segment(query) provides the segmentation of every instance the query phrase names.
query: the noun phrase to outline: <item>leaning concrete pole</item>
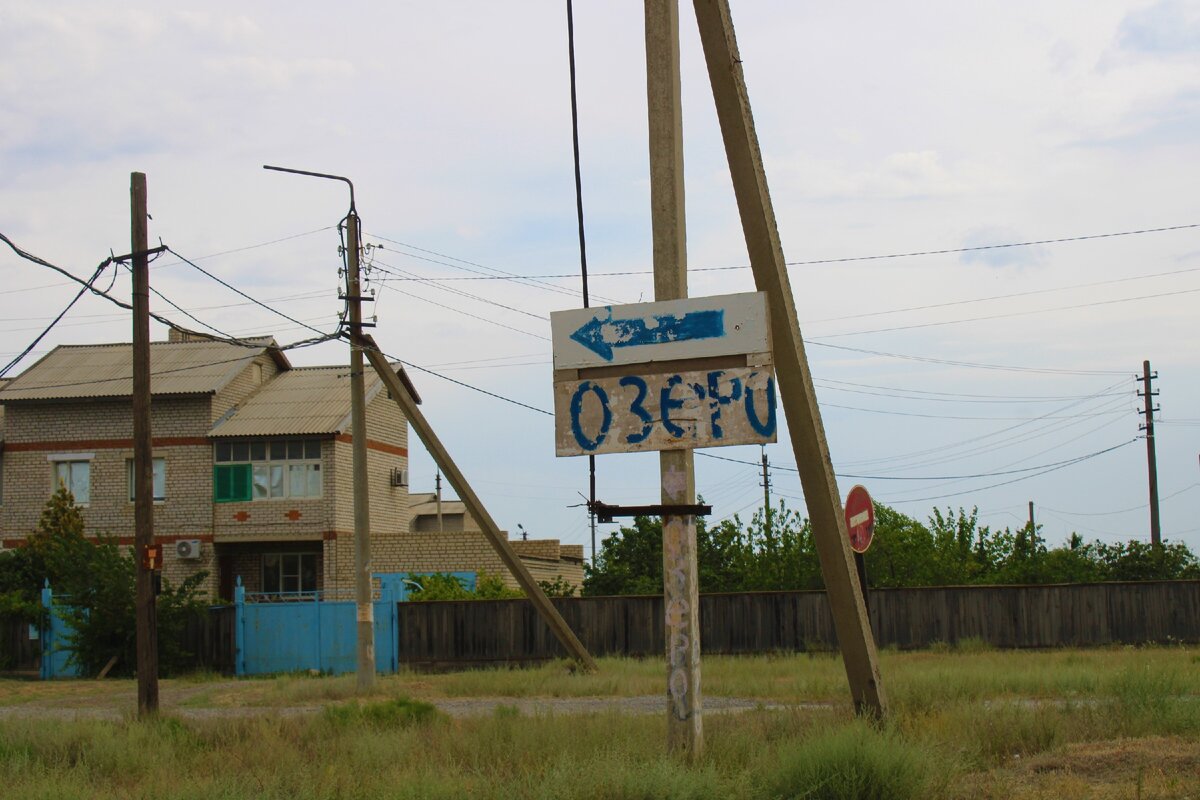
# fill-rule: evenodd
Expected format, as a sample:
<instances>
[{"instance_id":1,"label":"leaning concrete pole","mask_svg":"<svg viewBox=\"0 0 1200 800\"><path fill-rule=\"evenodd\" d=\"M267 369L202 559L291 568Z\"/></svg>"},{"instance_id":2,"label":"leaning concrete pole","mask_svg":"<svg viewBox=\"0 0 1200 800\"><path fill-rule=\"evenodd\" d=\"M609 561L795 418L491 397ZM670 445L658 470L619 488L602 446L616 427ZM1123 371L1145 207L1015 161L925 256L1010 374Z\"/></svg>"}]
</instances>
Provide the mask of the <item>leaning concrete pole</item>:
<instances>
[{"instance_id":1,"label":"leaning concrete pole","mask_svg":"<svg viewBox=\"0 0 1200 800\"><path fill-rule=\"evenodd\" d=\"M859 584L828 447L809 369L769 192L736 41L728 0L694 0L697 21L756 287L767 294L778 383L833 616L855 707L859 712L881 717L887 709L878 663L878 658Z\"/></svg>"},{"instance_id":2,"label":"leaning concrete pole","mask_svg":"<svg viewBox=\"0 0 1200 800\"><path fill-rule=\"evenodd\" d=\"M576 636L511 546L435 433L405 386L370 336L362 335L361 340L365 354L391 395L420 439L464 504L471 517L475 519L502 561L516 579L538 612L570 656L586 671L595 671L597 666L591 655Z\"/></svg>"},{"instance_id":3,"label":"leaning concrete pole","mask_svg":"<svg viewBox=\"0 0 1200 800\"><path fill-rule=\"evenodd\" d=\"M650 175L655 299L659 301L687 298L687 270L678 0L645 0L645 23ZM662 518L665 633L667 672L667 749L695 760L704 750L702 718L700 639L696 517L671 515ZM661 502L666 506L695 505L694 455L690 449L660 451Z\"/></svg>"}]
</instances>

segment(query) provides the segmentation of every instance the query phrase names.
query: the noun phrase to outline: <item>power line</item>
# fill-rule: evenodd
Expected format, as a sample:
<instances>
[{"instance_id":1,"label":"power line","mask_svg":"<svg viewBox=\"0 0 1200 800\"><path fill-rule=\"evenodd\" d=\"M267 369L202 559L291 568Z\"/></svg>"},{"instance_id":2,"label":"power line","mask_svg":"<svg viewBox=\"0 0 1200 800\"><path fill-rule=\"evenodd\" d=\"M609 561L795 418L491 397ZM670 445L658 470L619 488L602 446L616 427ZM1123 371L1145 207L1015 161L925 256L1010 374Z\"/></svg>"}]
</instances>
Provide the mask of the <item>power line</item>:
<instances>
[{"instance_id":1,"label":"power line","mask_svg":"<svg viewBox=\"0 0 1200 800\"><path fill-rule=\"evenodd\" d=\"M1108 516L1142 510L1148 507L1149 503L1143 503L1139 505L1121 509L1098 512L1075 512L1052 508L1042 505L1041 508L1070 516ZM1200 486L1200 483L1194 483L1162 498L1160 502L1168 500L1185 493Z\"/></svg>"},{"instance_id":2,"label":"power line","mask_svg":"<svg viewBox=\"0 0 1200 800\"><path fill-rule=\"evenodd\" d=\"M274 308L242 291L221 278L206 270L194 262L186 258L168 246L166 251L170 252L182 261L208 277L234 292L240 296L274 314L323 336L325 332L300 321Z\"/></svg>"},{"instance_id":3,"label":"power line","mask_svg":"<svg viewBox=\"0 0 1200 800\"><path fill-rule=\"evenodd\" d=\"M942 495L916 498L893 499L887 502L891 503L906 503L945 499L992 489L1044 475L1100 456L1124 447L1137 441L1136 439L1131 439L1118 445L1077 458L1060 465L1038 472L1013 479L985 486Z\"/></svg>"},{"instance_id":4,"label":"power line","mask_svg":"<svg viewBox=\"0 0 1200 800\"><path fill-rule=\"evenodd\" d=\"M1200 292L1200 288L1192 288L1132 297L1115 299L1041 309L1010 312L972 317L921 323L831 334L815 337L810 340L835 338L936 327L972 322L993 320L1088 308L1189 294Z\"/></svg>"},{"instance_id":5,"label":"power line","mask_svg":"<svg viewBox=\"0 0 1200 800\"><path fill-rule=\"evenodd\" d=\"M786 262L786 266L806 266L893 259L983 251L1103 239L1200 228L1199 223L1116 232L958 248L949 248L859 256ZM524 276L509 273L502 275L483 276L476 278L444 278L440 280L510 280L561 279L576 278L576 274L555 274ZM651 270L635 270L631 271L591 272L590 276L615 277L653 274ZM749 269L750 265L736 265L732 266L689 268L689 272L727 271ZM386 241L446 258L454 257L421 248L381 236L374 236Z\"/></svg>"},{"instance_id":6,"label":"power line","mask_svg":"<svg viewBox=\"0 0 1200 800\"><path fill-rule=\"evenodd\" d=\"M895 353L851 346L834 344L816 340L809 340L808 344L822 347L883 357L960 367L1031 373L1066 375L1130 375L1129 370L1080 370L1003 365L971 362Z\"/></svg>"},{"instance_id":7,"label":"power line","mask_svg":"<svg viewBox=\"0 0 1200 800\"><path fill-rule=\"evenodd\" d=\"M0 368L0 377L4 376L18 363L26 357L63 318L75 304L84 294L93 289L95 283L112 263L111 259L106 259L96 269L91 277L62 310L28 345L2 368Z\"/></svg>"}]
</instances>

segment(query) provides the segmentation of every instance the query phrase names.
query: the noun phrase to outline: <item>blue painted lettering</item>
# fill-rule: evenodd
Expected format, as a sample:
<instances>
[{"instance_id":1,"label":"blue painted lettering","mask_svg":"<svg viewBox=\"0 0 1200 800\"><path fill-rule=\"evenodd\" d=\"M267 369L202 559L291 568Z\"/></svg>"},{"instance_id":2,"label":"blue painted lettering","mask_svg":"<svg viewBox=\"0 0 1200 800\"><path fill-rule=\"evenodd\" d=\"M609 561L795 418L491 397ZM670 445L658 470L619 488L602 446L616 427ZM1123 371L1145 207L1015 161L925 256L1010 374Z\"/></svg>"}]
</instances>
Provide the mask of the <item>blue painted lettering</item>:
<instances>
[{"instance_id":1,"label":"blue painted lettering","mask_svg":"<svg viewBox=\"0 0 1200 800\"><path fill-rule=\"evenodd\" d=\"M587 451L594 451L604 442L612 421L612 414L609 406L607 393L599 386L585 380L577 388L571 400L570 407L570 417L572 432L580 447ZM595 439L591 439L583 432L581 424L581 416L584 397L589 392L593 392L601 404L602 418L600 429Z\"/></svg>"},{"instance_id":2,"label":"blue painted lettering","mask_svg":"<svg viewBox=\"0 0 1200 800\"><path fill-rule=\"evenodd\" d=\"M661 420L665 429L672 435L676 437L683 437L685 433L684 429L670 420L670 410L683 408L684 404L682 400L671 399L671 394L674 387L681 385L683 381L681 375L672 375L667 381L665 386L660 391L660 410Z\"/></svg>"},{"instance_id":3,"label":"blue painted lettering","mask_svg":"<svg viewBox=\"0 0 1200 800\"><path fill-rule=\"evenodd\" d=\"M734 377L729 379L730 390L728 395L721 395L720 390L721 378L725 375L724 371L719 370L708 373L708 394L710 398L709 405L711 412L711 426L713 439L723 439L724 431L720 424L721 406L731 404L741 399L742 393L742 384L740 378Z\"/></svg>"},{"instance_id":4,"label":"blue painted lettering","mask_svg":"<svg viewBox=\"0 0 1200 800\"><path fill-rule=\"evenodd\" d=\"M620 380L619 385L623 387L637 387L637 396L630 402L630 411L640 419L643 423L641 431L637 433L629 433L625 438L627 443L634 444L641 442L647 438L653 429L653 418L646 410L643 404L648 392L647 384L642 378L635 376L626 376Z\"/></svg>"},{"instance_id":5,"label":"blue painted lettering","mask_svg":"<svg viewBox=\"0 0 1200 800\"><path fill-rule=\"evenodd\" d=\"M768 377L765 389L767 408L767 420L765 424L760 421L755 405L753 390L750 386L750 381L759 373L752 373L747 379L747 385L745 393L745 407L747 418L752 428L762 436L770 436L775 433L777 421L776 416L776 402L775 385L773 376Z\"/></svg>"}]
</instances>

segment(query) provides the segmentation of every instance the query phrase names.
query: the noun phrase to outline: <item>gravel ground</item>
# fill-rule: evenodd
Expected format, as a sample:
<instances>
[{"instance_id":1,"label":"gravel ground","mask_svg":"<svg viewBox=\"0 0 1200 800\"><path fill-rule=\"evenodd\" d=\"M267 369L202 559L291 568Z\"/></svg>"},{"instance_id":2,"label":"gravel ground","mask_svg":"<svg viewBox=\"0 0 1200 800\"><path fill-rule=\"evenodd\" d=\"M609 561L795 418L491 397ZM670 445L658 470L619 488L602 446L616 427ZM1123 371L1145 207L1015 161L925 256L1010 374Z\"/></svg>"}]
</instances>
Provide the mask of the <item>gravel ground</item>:
<instances>
[{"instance_id":1,"label":"gravel ground","mask_svg":"<svg viewBox=\"0 0 1200 800\"><path fill-rule=\"evenodd\" d=\"M624 698L594 697L495 697L440 699L431 701L440 710L452 717L461 718L490 715L498 708L514 708L524 715L565 715L615 712L629 714L660 714L666 711L666 700L664 696L650 695ZM29 702L18 705L0 707L0 719L93 719L120 720L132 715L132 702L125 704L123 709L110 706L72 706ZM182 707L176 704L180 698L164 699L163 712L186 719L234 719L261 716L296 716L311 715L321 711L322 705L288 706L248 706L205 708ZM707 696L704 700L704 709L708 714L742 712L761 708L780 709L788 706L745 699ZM805 707L826 708L826 704L806 704Z\"/></svg>"}]
</instances>

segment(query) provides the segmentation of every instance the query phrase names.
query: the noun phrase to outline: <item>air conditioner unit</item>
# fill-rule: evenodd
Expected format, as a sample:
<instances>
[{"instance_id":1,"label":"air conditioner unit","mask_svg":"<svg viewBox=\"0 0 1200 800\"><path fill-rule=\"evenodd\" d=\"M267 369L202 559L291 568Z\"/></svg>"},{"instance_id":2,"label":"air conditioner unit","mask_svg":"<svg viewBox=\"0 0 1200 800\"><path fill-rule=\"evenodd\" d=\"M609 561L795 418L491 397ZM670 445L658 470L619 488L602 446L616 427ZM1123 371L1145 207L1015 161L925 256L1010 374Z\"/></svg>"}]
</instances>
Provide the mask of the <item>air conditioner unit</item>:
<instances>
[{"instance_id":1,"label":"air conditioner unit","mask_svg":"<svg viewBox=\"0 0 1200 800\"><path fill-rule=\"evenodd\" d=\"M201 556L201 541L197 539L191 540L180 540L175 543L175 548L176 556L182 560L198 560Z\"/></svg>"},{"instance_id":2,"label":"air conditioner unit","mask_svg":"<svg viewBox=\"0 0 1200 800\"><path fill-rule=\"evenodd\" d=\"M390 476L390 485L393 487L407 487L409 483L408 469L398 468L392 468Z\"/></svg>"}]
</instances>

